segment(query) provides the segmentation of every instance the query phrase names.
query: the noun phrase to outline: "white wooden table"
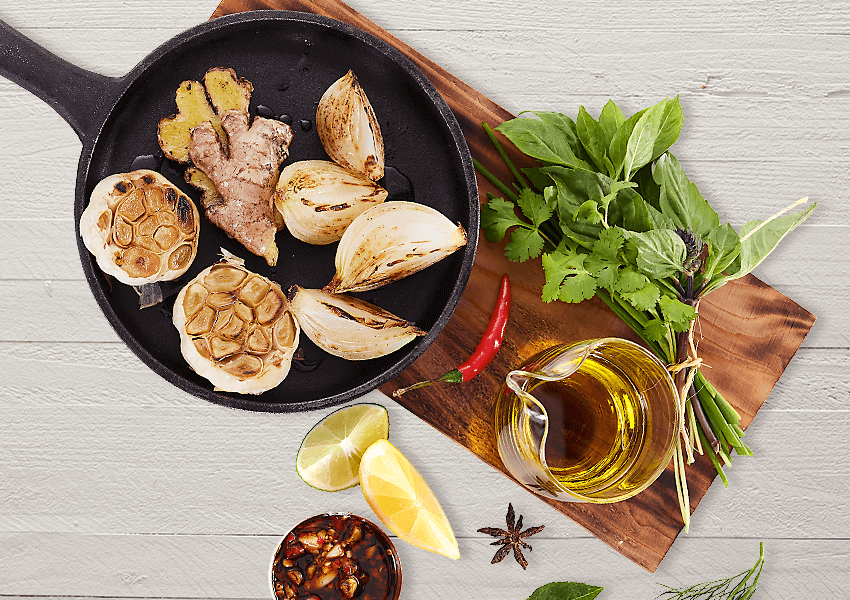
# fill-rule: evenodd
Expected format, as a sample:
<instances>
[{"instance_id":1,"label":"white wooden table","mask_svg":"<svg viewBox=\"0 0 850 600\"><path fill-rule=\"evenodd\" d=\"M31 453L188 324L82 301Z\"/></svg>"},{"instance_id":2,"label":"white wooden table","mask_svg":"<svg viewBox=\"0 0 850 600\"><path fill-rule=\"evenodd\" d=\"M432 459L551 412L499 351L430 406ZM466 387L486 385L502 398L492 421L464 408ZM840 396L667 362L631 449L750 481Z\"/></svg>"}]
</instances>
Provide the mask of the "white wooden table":
<instances>
[{"instance_id":1,"label":"white wooden table","mask_svg":"<svg viewBox=\"0 0 850 600\"><path fill-rule=\"evenodd\" d=\"M679 93L685 116L684 132L674 150L704 195L732 225L767 216L804 195L820 202L817 212L756 272L759 277L817 315L816 324L746 435L756 458L735 460L728 491L716 482L694 516L690 534L681 534L655 575L641 569L377 392L367 398L389 408L392 441L414 462L439 497L459 539L461 560L452 561L398 542L404 573L403 599L523 599L544 582L571 580L606 586L601 599L655 598L659 583L688 584L744 571L756 560L759 540L766 542L766 565L756 598L846 598L850 575L850 410L848 314L850 134L850 4L828 0L753 2L690 0L597 0L469 3L452 0L351 0L350 5L512 112L528 109L560 110L574 116L582 103L595 116L610 96L629 112ZM358 488L331 495L304 486L294 471L294 455L304 432L331 410L291 415L242 412L213 405L179 391L150 371L120 342L93 300L78 261L71 213L80 143L69 126L44 103L7 80L0 80L0 324L0 596L38 597L181 598L270 598L267 565L281 537L293 523L317 512L342 509L373 517ZM68 61L106 75L121 76L160 43L209 17L218 0L3 0L0 17ZM494 546L475 529L502 524L509 501L530 525L547 525L533 540L526 573L511 559L491 566Z\"/></svg>"}]
</instances>

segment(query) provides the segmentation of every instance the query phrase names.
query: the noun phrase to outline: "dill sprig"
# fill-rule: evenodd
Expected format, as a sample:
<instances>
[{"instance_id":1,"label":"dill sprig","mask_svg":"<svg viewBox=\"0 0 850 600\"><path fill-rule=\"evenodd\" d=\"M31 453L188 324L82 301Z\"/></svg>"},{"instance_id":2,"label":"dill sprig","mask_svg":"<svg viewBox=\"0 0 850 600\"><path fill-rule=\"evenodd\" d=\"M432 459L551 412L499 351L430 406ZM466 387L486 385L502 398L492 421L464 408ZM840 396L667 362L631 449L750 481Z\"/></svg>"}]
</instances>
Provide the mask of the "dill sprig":
<instances>
[{"instance_id":1,"label":"dill sprig","mask_svg":"<svg viewBox=\"0 0 850 600\"><path fill-rule=\"evenodd\" d=\"M760 543L760 555L758 561L749 571L741 573L730 578L701 583L679 590L665 584L658 584L668 588L656 598L670 600L748 600L755 591L764 563L764 554L763 543ZM751 583L747 583L754 574L755 576Z\"/></svg>"}]
</instances>

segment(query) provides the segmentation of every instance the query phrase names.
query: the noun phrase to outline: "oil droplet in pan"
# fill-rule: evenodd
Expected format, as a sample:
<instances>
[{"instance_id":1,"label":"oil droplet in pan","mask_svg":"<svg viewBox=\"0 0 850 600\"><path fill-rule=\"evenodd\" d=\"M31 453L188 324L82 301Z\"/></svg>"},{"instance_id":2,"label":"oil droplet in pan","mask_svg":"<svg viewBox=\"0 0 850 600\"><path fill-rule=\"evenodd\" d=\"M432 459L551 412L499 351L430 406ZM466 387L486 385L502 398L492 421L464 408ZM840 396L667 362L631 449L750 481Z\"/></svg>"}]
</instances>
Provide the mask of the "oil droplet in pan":
<instances>
[{"instance_id":1,"label":"oil droplet in pan","mask_svg":"<svg viewBox=\"0 0 850 600\"><path fill-rule=\"evenodd\" d=\"M391 166L385 166L384 173L384 177L378 182L388 193L387 201L403 201L414 202L414 191L412 183L410 179L396 168Z\"/></svg>"}]
</instances>

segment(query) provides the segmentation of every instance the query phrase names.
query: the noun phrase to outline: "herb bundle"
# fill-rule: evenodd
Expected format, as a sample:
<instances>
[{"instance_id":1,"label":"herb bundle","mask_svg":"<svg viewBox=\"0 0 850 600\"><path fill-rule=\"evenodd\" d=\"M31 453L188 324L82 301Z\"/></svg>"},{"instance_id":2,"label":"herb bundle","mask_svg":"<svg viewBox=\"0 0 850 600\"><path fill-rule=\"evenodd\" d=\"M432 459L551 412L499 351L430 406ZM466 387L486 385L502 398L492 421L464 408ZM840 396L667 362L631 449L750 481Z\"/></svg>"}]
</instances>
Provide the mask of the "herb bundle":
<instances>
[{"instance_id":1,"label":"herb bundle","mask_svg":"<svg viewBox=\"0 0 850 600\"><path fill-rule=\"evenodd\" d=\"M784 214L805 199L763 221L748 221L738 232L728 223L721 224L718 216L668 150L678 138L684 120L678 97L666 99L627 118L612 100L605 105L597 121L581 106L576 120L557 112L533 112L538 118L514 118L495 128L524 154L540 162L540 167L517 169L487 123L483 127L516 180L510 188L474 159L477 170L503 193L503 198L488 194L489 202L482 209L482 227L489 242L500 242L511 229L505 253L508 260L520 262L540 257L545 274L542 300L575 303L597 296L642 338L649 348L674 371L684 422L673 459L681 512L687 531L690 513L684 466L693 462L694 452L707 453L726 487L729 483L722 466L731 464L731 453L752 457L752 452L741 439L744 435L737 412L702 375L693 334L700 299L728 282L749 274L776 246L781 239L809 216L817 204L795 213Z\"/></svg>"}]
</instances>

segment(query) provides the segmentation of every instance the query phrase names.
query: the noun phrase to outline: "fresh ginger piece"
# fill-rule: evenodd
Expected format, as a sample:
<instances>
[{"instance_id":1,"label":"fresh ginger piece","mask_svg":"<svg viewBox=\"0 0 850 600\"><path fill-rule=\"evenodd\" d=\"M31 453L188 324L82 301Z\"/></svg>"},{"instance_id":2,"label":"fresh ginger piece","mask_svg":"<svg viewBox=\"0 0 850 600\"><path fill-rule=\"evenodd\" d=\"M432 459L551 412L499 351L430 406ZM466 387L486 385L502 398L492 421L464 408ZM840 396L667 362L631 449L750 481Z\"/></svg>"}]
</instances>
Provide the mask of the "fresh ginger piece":
<instances>
[{"instance_id":1,"label":"fresh ginger piece","mask_svg":"<svg viewBox=\"0 0 850 600\"><path fill-rule=\"evenodd\" d=\"M202 192L200 201L203 208L207 208L216 202L220 201L220 197L216 189L214 184L201 170L196 167L188 167L184 175L184 179L191 185Z\"/></svg>"},{"instance_id":2,"label":"fresh ginger piece","mask_svg":"<svg viewBox=\"0 0 850 600\"><path fill-rule=\"evenodd\" d=\"M238 110L231 110L224 114L221 123L230 144L225 148L210 122L201 123L192 132L189 156L194 165L208 177L218 192L220 200L206 205L206 213L211 222L219 227L256 255L264 257L269 265L275 265L278 257L275 235L277 230L272 205L272 199L278 178L280 165L288 155L288 147L292 139L292 130L286 123L257 117L249 128L249 115Z\"/></svg>"},{"instance_id":3,"label":"fresh ginger piece","mask_svg":"<svg viewBox=\"0 0 850 600\"><path fill-rule=\"evenodd\" d=\"M191 142L191 131L201 123L210 122L226 148L227 138L221 126L221 118L229 110L238 110L247 114L253 86L249 81L237 77L232 68L211 68L205 75L203 84L196 81L185 81L177 88L176 99L178 113L160 120L158 130L158 142L165 156L182 164L189 163L188 149Z\"/></svg>"}]
</instances>

